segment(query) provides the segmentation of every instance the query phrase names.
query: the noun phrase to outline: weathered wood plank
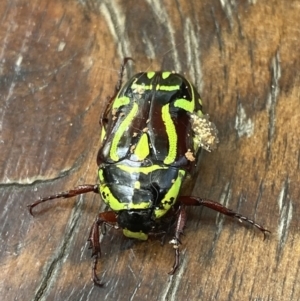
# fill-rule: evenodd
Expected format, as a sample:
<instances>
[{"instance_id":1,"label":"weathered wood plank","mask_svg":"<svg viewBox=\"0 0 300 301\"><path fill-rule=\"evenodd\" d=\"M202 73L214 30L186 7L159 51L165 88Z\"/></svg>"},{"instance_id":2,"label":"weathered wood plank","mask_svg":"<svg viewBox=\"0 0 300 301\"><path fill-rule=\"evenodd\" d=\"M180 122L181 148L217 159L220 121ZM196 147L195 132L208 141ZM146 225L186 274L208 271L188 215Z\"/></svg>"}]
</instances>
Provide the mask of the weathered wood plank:
<instances>
[{"instance_id":1,"label":"weathered wood plank","mask_svg":"<svg viewBox=\"0 0 300 301\"><path fill-rule=\"evenodd\" d=\"M298 25L300 1L167 1L79 1L43 0L36 2L17 0L0 5L1 26L0 31L0 141L1 145L0 172L1 239L0 254L1 261L0 292L3 300L253 300L300 300L299 252L300 248L299 229L299 142L300 30ZM258 231L217 215L206 209L188 210L189 218L183 240L181 266L177 274L171 277L167 275L173 262L173 252L167 244L162 248L156 239L145 243L133 242L123 237L121 233L110 229L103 240L103 257L99 263L100 274L106 282L105 289L94 288L90 280L90 252L85 244L90 226L98 212L105 209L98 196L91 194L79 198L52 202L37 208L34 219L27 213L26 206L38 197L65 190L79 184L97 182L95 157L99 146L99 117L105 106L106 97L113 93L119 66L123 56L133 55L135 61L127 70L128 75L144 70L175 70L184 74L196 85L201 93L205 109L219 129L220 141L218 150L204 154L193 194L223 202L229 207L257 220L273 232L265 242Z\"/></svg>"}]
</instances>

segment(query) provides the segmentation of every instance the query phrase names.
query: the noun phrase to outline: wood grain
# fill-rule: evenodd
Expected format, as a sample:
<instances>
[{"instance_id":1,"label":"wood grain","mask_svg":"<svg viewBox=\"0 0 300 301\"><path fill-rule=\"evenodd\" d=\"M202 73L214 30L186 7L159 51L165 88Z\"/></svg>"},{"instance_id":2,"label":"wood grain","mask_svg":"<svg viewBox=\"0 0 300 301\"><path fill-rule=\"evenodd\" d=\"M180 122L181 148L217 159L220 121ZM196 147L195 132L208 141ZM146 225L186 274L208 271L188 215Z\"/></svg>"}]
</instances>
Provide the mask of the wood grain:
<instances>
[{"instance_id":1,"label":"wood grain","mask_svg":"<svg viewBox=\"0 0 300 301\"><path fill-rule=\"evenodd\" d=\"M101 0L77 1L47 0L35 1L15 0L1 2L0 53L0 179L1 233L0 256L1 260L0 295L3 300L270 300L288 301L300 299L299 177L300 155L299 151L300 35L299 23L300 1L261 0L237 1L196 0L132 1ZM273 232L265 242L259 231L221 216L207 209L189 209L189 216L182 247L181 267L174 276L167 276L173 262L173 251L168 244L161 248L160 241L134 242L123 237L121 232L110 230L103 239L103 256L99 265L101 278L107 282L103 290L93 286L90 280L90 253L86 244L89 228L98 212L105 209L98 196L91 194L69 200L49 202L35 209L34 219L27 213L26 205L41 196L46 196L85 183L97 183L96 155L99 144L99 117L104 108L107 96L113 93L121 60L128 55L134 57L136 63L128 65L127 76L142 70L175 70L184 74L196 85L202 96L205 109L219 129L220 143L217 151L204 154L193 195L210 198L219 201L262 224Z\"/></svg>"}]
</instances>

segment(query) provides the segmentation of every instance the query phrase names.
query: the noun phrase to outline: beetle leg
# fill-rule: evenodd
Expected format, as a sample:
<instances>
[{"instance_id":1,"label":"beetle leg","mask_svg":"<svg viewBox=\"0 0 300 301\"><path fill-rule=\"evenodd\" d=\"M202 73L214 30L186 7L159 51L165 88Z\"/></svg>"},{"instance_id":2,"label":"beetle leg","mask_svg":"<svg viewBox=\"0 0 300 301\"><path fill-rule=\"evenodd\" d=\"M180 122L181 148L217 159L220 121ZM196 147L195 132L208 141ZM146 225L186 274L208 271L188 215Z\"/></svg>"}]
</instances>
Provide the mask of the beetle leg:
<instances>
[{"instance_id":1,"label":"beetle leg","mask_svg":"<svg viewBox=\"0 0 300 301\"><path fill-rule=\"evenodd\" d=\"M100 121L100 125L103 126L103 123L107 123L108 119L108 115L111 109L111 106L113 101L119 92L122 86L122 82L126 64L130 60L134 61L133 60L131 57L126 57L123 59L123 63L121 65L119 73L119 77L117 83L115 87L115 91L113 95L113 96L108 97L108 103L104 112L101 116Z\"/></svg>"},{"instance_id":2,"label":"beetle leg","mask_svg":"<svg viewBox=\"0 0 300 301\"><path fill-rule=\"evenodd\" d=\"M123 63L121 65L119 73L119 77L117 83L115 87L115 90L114 97L117 95L120 90L122 86L122 82L125 69L125 67L127 63L130 59L132 61L134 60L130 57L126 57L123 59Z\"/></svg>"},{"instance_id":3,"label":"beetle leg","mask_svg":"<svg viewBox=\"0 0 300 301\"><path fill-rule=\"evenodd\" d=\"M97 184L93 185L87 184L83 185L81 185L76 187L71 190L59 193L42 198L40 198L35 202L31 204L27 205L28 208L31 215L33 215L32 210L34 207L40 204L50 200L61 198L68 198L73 197L77 195L86 193L90 192L99 193L98 186Z\"/></svg>"},{"instance_id":4,"label":"beetle leg","mask_svg":"<svg viewBox=\"0 0 300 301\"><path fill-rule=\"evenodd\" d=\"M204 199L196 197L188 196L180 196L179 198L179 202L187 206L204 206L214 210L225 215L238 219L240 222L244 221L252 225L258 229L263 233L264 237L265 240L266 237L266 233L271 233L270 231L266 229L261 225L250 219L249 218L231 210L219 203L208 199Z\"/></svg>"},{"instance_id":5,"label":"beetle leg","mask_svg":"<svg viewBox=\"0 0 300 301\"><path fill-rule=\"evenodd\" d=\"M178 267L179 265L179 260L180 252L179 247L181 243L180 239L180 235L184 234L183 233L183 230L185 226L186 222L186 213L184 205L183 205L179 207L178 211L179 211L176 223L175 234L173 238L170 242L170 244L173 244L173 248L175 249L175 261L172 270L167 274L172 275L173 275Z\"/></svg>"},{"instance_id":6,"label":"beetle leg","mask_svg":"<svg viewBox=\"0 0 300 301\"><path fill-rule=\"evenodd\" d=\"M99 228L106 225L113 226L115 226L117 222L116 214L112 211L106 211L108 212L103 212L98 215L96 219L91 228L88 240L90 244L89 248L92 249L92 256L93 260L92 269L92 281L93 281L95 285L102 287L105 283L101 283L99 278L98 277L96 272L97 268L98 260L101 256L100 235Z\"/></svg>"}]
</instances>

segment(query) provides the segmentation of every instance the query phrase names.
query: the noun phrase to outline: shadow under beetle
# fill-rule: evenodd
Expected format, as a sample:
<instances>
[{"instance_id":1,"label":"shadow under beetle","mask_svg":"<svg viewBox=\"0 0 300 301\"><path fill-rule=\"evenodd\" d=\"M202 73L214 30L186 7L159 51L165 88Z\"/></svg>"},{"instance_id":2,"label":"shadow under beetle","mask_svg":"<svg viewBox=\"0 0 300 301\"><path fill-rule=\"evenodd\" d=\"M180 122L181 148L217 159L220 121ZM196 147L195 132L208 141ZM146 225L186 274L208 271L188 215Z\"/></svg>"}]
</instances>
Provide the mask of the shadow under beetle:
<instances>
[{"instance_id":1,"label":"shadow under beetle","mask_svg":"<svg viewBox=\"0 0 300 301\"><path fill-rule=\"evenodd\" d=\"M199 155L202 149L211 150L215 148L218 141L216 128L213 123L208 120L208 116L203 114L200 96L194 87L189 81L179 74L171 72L142 72L135 75L121 88L123 75L126 63L132 58L125 58L121 66L118 82L115 87L115 93L109 100L105 111L100 120L101 130L101 145L97 157L99 184L91 185L81 185L71 190L39 199L28 206L31 215L34 207L44 202L59 198L68 198L89 192L98 193L111 210L100 213L92 225L88 239L92 253L93 262L92 267L92 279L95 285L104 286L96 274L98 260L101 255L101 250L99 236L100 230L108 226L122 229L125 236L141 240L147 240L149 235L165 235L170 228L174 227L174 236L170 242L173 246L175 251L175 259L174 264L169 274L173 274L179 266L179 254L180 238L187 220L185 206L205 206L225 215L250 223L261 231L264 235L269 231L254 221L225 207L221 204L211 200L192 196L181 196L185 184L196 170Z\"/></svg>"}]
</instances>

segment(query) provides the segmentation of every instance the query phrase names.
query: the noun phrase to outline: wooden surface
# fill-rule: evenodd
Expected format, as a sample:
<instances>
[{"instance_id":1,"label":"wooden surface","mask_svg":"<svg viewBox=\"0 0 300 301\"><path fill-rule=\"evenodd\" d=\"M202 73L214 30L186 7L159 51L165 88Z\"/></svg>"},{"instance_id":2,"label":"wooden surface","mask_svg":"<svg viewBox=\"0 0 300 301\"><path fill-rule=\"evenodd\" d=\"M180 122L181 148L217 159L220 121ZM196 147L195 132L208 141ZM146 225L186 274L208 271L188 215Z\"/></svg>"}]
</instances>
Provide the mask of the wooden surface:
<instances>
[{"instance_id":1,"label":"wooden surface","mask_svg":"<svg viewBox=\"0 0 300 301\"><path fill-rule=\"evenodd\" d=\"M300 1L223 1L209 0L121 1L101 0L77 1L47 0L35 1L16 0L0 2L1 25L0 30L0 148L1 259L0 292L2 300L253 300L300 300L300 218L299 198L300 82ZM106 97L113 93L121 60L130 54L136 61L127 68L126 78L136 72L148 70L175 70L184 74L196 85L202 96L205 109L219 129L220 143L216 151L204 154L193 194L223 202L229 207L256 220L273 232L265 242L259 231L221 216L207 209L190 209L182 247L181 267L173 277L166 275L173 263L173 251L168 244L161 248L159 241L133 242L123 237L121 232L109 231L103 240L103 255L99 265L99 274L107 286L102 289L92 286L90 271L91 263L86 241L90 226L98 212L105 208L97 195L91 194L68 200L50 202L35 209L35 218L28 214L26 205L41 197L85 183L97 183L96 153L99 146L99 117L104 108Z\"/></svg>"}]
</instances>

